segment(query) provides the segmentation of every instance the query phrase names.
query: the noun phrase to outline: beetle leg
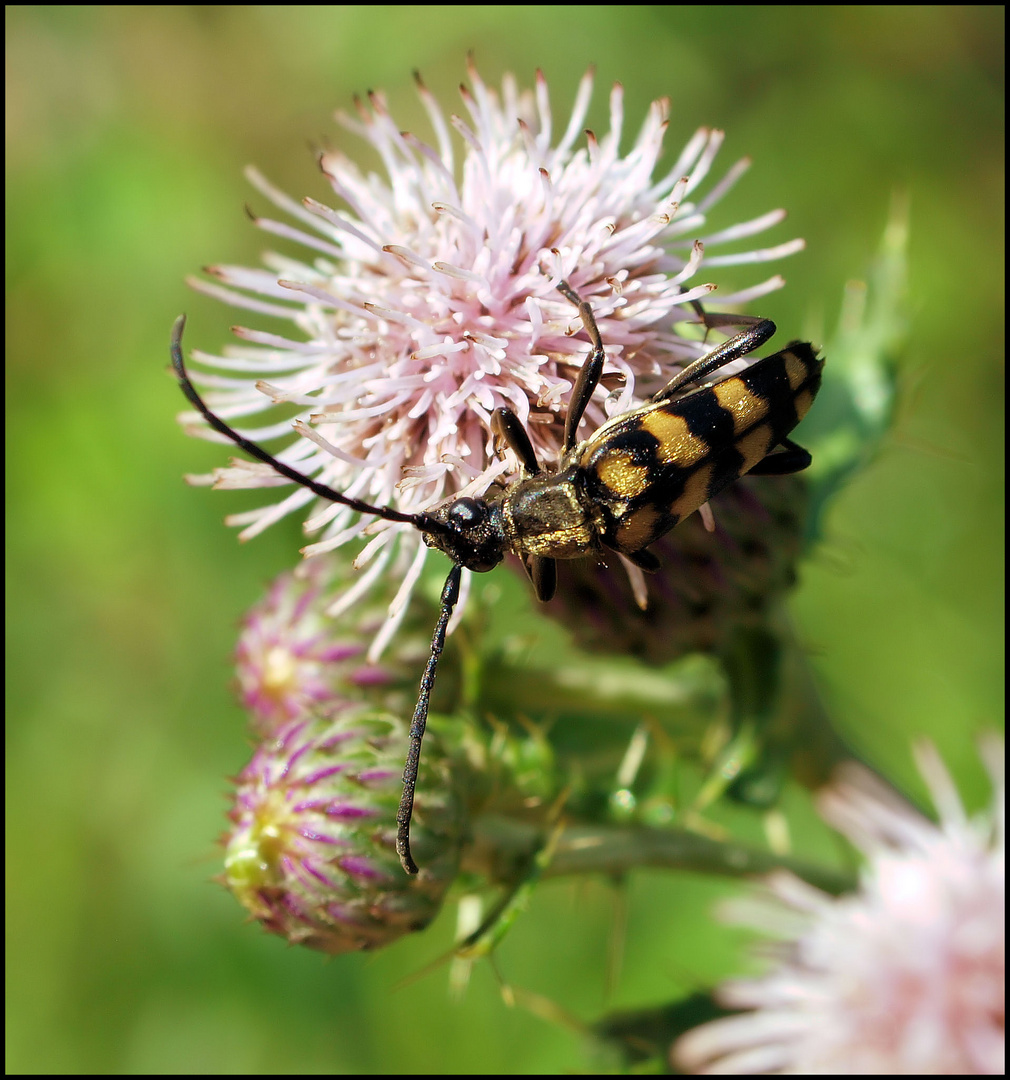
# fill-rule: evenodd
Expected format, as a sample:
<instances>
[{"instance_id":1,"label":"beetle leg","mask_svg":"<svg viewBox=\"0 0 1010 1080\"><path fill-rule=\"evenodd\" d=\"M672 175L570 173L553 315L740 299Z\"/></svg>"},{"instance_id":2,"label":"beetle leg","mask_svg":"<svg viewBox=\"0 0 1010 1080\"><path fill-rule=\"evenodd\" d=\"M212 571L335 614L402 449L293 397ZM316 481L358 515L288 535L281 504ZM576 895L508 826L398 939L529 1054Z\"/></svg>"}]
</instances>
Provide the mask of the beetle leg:
<instances>
[{"instance_id":1,"label":"beetle leg","mask_svg":"<svg viewBox=\"0 0 1010 1080\"><path fill-rule=\"evenodd\" d=\"M505 445L514 451L527 475L537 475L541 471L536 459L535 452L528 435L514 412L506 407L499 407L492 412L491 425L495 443L495 450L500 456Z\"/></svg>"},{"instance_id":2,"label":"beetle leg","mask_svg":"<svg viewBox=\"0 0 1010 1080\"><path fill-rule=\"evenodd\" d=\"M646 573L656 573L662 566L661 560L653 553L644 548L634 553L623 553L625 558L627 559Z\"/></svg>"},{"instance_id":3,"label":"beetle leg","mask_svg":"<svg viewBox=\"0 0 1010 1080\"><path fill-rule=\"evenodd\" d=\"M557 580L556 560L549 557L533 555L520 560L532 584L538 600L542 602L548 602L555 596Z\"/></svg>"},{"instance_id":4,"label":"beetle leg","mask_svg":"<svg viewBox=\"0 0 1010 1080\"><path fill-rule=\"evenodd\" d=\"M804 470L811 464L812 458L810 452L788 439L782 439L780 445L784 448L780 452L768 455L750 469L748 475L788 475Z\"/></svg>"},{"instance_id":5,"label":"beetle leg","mask_svg":"<svg viewBox=\"0 0 1010 1080\"><path fill-rule=\"evenodd\" d=\"M661 390L650 398L651 403L668 400L687 384L698 380L728 363L752 353L775 333L776 327L773 321L752 316L717 313L704 313L705 325L709 327L732 325L745 325L745 329L682 370Z\"/></svg>"},{"instance_id":6,"label":"beetle leg","mask_svg":"<svg viewBox=\"0 0 1010 1080\"><path fill-rule=\"evenodd\" d=\"M577 444L576 431L600 379L605 360L604 346L590 304L579 297L566 281L562 280L556 288L577 307L585 329L592 343L592 348L581 368L571 395L566 419L563 452L567 452Z\"/></svg>"}]
</instances>

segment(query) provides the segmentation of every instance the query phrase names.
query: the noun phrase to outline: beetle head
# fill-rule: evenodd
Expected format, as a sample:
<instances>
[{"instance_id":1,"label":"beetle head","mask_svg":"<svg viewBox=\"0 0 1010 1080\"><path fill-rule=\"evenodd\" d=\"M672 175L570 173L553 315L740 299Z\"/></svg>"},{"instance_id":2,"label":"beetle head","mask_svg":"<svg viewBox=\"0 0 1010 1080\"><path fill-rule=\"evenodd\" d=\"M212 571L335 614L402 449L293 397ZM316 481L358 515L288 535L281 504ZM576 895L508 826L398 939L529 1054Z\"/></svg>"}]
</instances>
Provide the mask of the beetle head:
<instances>
[{"instance_id":1,"label":"beetle head","mask_svg":"<svg viewBox=\"0 0 1010 1080\"><path fill-rule=\"evenodd\" d=\"M425 543L444 552L456 563L472 571L483 572L490 570L503 560L506 544L500 507L486 500L463 497L431 512L430 516L446 527L446 531L428 532L424 534Z\"/></svg>"}]
</instances>

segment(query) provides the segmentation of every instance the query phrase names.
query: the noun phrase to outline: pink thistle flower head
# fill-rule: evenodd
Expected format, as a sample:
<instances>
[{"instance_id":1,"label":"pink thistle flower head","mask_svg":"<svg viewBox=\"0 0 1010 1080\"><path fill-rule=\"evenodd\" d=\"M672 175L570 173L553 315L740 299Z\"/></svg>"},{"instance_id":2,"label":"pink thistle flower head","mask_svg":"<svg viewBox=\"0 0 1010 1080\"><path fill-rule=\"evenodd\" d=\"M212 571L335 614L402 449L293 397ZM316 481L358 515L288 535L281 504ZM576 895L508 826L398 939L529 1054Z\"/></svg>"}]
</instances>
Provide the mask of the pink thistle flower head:
<instances>
[{"instance_id":1,"label":"pink thistle flower head","mask_svg":"<svg viewBox=\"0 0 1010 1080\"><path fill-rule=\"evenodd\" d=\"M265 928L291 942L333 954L385 946L405 934L424 928L436 915L456 872L460 843L460 811L445 758L439 755L437 739L426 744L425 783L417 798L413 841L424 853L424 870L414 878L403 874L395 848L395 813L399 798L405 728L398 720L359 709L340 710L334 717L308 717L280 727L274 737L263 741L238 780L225 855L224 884Z\"/></svg>"},{"instance_id":2,"label":"pink thistle flower head","mask_svg":"<svg viewBox=\"0 0 1010 1080\"><path fill-rule=\"evenodd\" d=\"M1000 1074L1004 1072L1005 977L1005 798L1002 740L991 738L982 752L994 786L992 809L973 820L966 815L950 777L932 745L920 745L917 759L941 819L934 825L860 766L849 766L822 796L821 813L868 858L857 893L834 899L785 872L769 880L766 895L726 906L727 917L780 937L773 967L762 977L725 983L718 996L723 1006L751 1011L708 1023L684 1035L674 1046L674 1061L684 1071L721 1073Z\"/></svg>"},{"instance_id":3,"label":"pink thistle flower head","mask_svg":"<svg viewBox=\"0 0 1010 1080\"><path fill-rule=\"evenodd\" d=\"M707 183L724 134L704 128L694 134L670 168L657 177L670 103L654 102L632 147L622 154L623 92L616 84L610 95L610 130L601 137L582 131L594 81L584 76L568 123L556 130L545 79L538 74L534 91L521 93L508 75L498 95L470 67L470 88L462 87L463 115L448 117L419 80L418 89L435 135L431 143L398 128L379 93L339 121L378 152L385 175L365 174L338 151L323 152L319 163L341 205L335 209L311 199L296 203L252 170L250 182L291 220L256 219L258 227L300 245L311 257L266 256L266 269L212 267L218 283L195 282L197 288L239 307L288 321L291 334L236 328L244 344L223 356L195 355L219 373L198 377L214 410L258 443L289 434L290 421L248 425L276 404L298 408L297 438L278 453L282 460L347 494L413 514L453 497L478 494L517 466L510 452L496 458L489 419L501 405L516 412L545 468L558 462L568 395L590 347L571 304L555 290L563 277L593 308L608 355L603 380L585 415L586 431L638 403L706 349L700 340L677 335L675 324L697 318L690 305L716 288L698 279L703 270L774 260L803 248L800 240L713 257L711 249L748 239L783 220L781 209L716 232L707 228L707 215L750 164L740 160L714 184ZM369 651L374 660L393 632L428 550L410 526L362 518L344 505L328 504L308 517L305 528L323 535L304 551L310 556L370 536L358 559L365 585L397 566L404 587L390 606L389 622ZM267 466L238 462L198 480L226 487L268 487L286 483ZM314 499L299 487L279 502L231 518L250 537ZM753 300L783 284L775 275L743 292L719 297L720 306Z\"/></svg>"}]
</instances>

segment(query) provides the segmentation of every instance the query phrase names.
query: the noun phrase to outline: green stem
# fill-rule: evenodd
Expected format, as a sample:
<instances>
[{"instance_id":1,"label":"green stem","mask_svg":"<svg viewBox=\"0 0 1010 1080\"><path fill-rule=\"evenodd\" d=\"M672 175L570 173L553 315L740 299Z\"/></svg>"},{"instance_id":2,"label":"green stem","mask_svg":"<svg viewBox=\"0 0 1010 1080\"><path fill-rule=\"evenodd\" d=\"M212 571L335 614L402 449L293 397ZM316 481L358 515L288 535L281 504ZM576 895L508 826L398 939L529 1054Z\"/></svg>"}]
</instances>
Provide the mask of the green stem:
<instances>
[{"instance_id":1,"label":"green stem","mask_svg":"<svg viewBox=\"0 0 1010 1080\"><path fill-rule=\"evenodd\" d=\"M784 869L826 892L837 894L854 889L856 882L851 875L737 843L717 841L687 830L650 828L638 826L572 825L561 830L550 863L542 870L543 878L596 873L614 876L645 867L738 877L760 875ZM491 870L491 876L506 881L511 869L542 845L543 831L534 825L486 814L474 822L473 842L465 859L471 869Z\"/></svg>"}]
</instances>

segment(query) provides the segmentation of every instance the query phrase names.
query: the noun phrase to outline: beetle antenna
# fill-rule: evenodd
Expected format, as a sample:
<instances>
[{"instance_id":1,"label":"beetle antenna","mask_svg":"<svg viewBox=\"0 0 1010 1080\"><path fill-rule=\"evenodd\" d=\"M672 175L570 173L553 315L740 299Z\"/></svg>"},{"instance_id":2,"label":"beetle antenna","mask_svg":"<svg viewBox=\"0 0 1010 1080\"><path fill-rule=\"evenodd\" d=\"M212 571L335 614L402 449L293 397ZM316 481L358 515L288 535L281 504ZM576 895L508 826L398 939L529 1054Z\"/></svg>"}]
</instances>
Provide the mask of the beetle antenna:
<instances>
[{"instance_id":1,"label":"beetle antenna","mask_svg":"<svg viewBox=\"0 0 1010 1080\"><path fill-rule=\"evenodd\" d=\"M437 664L444 645L447 626L458 598L461 576L461 566L457 564L451 569L442 591L440 602L440 610L432 640L430 656L421 679L419 695L410 727L408 751L403 776L403 791L397 814L397 828L396 849L404 870L411 875L418 874L418 868L410 853L409 834L419 763L421 745L426 726L431 691L434 684Z\"/></svg>"},{"instance_id":2,"label":"beetle antenna","mask_svg":"<svg viewBox=\"0 0 1010 1080\"><path fill-rule=\"evenodd\" d=\"M258 445L240 434L218 417L205 403L193 385L187 373L183 359L181 342L186 320L185 315L180 315L173 325L170 352L174 371L184 394L212 428L226 437L251 456L268 465L284 477L310 490L323 499L345 505L358 512L373 515L388 521L410 524L423 532L444 534L449 532L447 527L427 513L408 514L386 507L378 507L355 498L347 496L285 464Z\"/></svg>"}]
</instances>

